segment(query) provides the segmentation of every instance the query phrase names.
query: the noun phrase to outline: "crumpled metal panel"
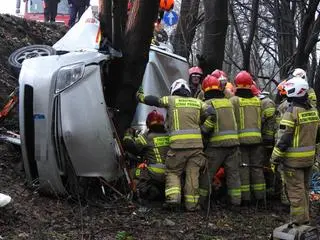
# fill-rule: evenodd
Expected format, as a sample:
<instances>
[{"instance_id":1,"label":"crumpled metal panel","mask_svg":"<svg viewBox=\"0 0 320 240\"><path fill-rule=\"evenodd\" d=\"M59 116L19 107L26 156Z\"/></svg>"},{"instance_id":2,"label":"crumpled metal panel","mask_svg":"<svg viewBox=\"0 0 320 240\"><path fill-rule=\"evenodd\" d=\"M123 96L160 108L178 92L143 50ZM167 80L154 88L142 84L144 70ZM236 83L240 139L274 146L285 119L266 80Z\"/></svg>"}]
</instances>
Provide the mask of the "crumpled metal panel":
<instances>
[{"instance_id":1,"label":"crumpled metal panel","mask_svg":"<svg viewBox=\"0 0 320 240\"><path fill-rule=\"evenodd\" d=\"M152 46L149 53L149 61L146 67L142 85L144 90L145 95L154 95L160 97L165 96L170 94L169 91L171 85L176 79L182 78L188 81L188 70L189 66L185 58L156 48ZM152 110L156 109L162 112L166 116L166 109L160 109L142 104L139 103L137 107L136 112L134 118L132 122L132 127L139 129L145 129L146 125L145 121L148 114Z\"/></svg>"}]
</instances>

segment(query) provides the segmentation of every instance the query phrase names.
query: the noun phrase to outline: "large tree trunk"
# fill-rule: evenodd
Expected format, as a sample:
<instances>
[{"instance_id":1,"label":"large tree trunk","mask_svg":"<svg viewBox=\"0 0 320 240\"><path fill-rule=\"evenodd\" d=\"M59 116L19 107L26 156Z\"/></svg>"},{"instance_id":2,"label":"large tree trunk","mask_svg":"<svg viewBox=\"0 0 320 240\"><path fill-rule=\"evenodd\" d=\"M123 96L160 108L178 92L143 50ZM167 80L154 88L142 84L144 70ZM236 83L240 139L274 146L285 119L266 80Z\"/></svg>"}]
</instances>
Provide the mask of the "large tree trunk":
<instances>
[{"instance_id":1,"label":"large tree trunk","mask_svg":"<svg viewBox=\"0 0 320 240\"><path fill-rule=\"evenodd\" d=\"M129 127L134 115L137 103L135 95L141 84L147 62L149 58L149 52L151 41L153 35L154 23L156 21L158 12L159 4L159 0L135 0L132 11L129 16L125 35L124 62L123 69L119 71L123 73L117 89L115 90L117 94L115 107L120 110L117 116L117 124L120 135L122 135L127 127ZM114 79L114 81L118 81L118 79Z\"/></svg>"},{"instance_id":2,"label":"large tree trunk","mask_svg":"<svg viewBox=\"0 0 320 240\"><path fill-rule=\"evenodd\" d=\"M174 48L175 53L184 57L188 59L191 52L191 48L193 40L195 35L196 29L198 22L198 16L199 6L200 0L182 0L181 4L180 13L180 17L174 36L172 43Z\"/></svg>"},{"instance_id":3,"label":"large tree trunk","mask_svg":"<svg viewBox=\"0 0 320 240\"><path fill-rule=\"evenodd\" d=\"M205 20L204 40L203 45L201 57L201 62L199 59L199 64L202 68L205 74L210 74L213 70L218 69L222 69L222 66L224 58L225 42L228 24L228 0L204 0Z\"/></svg>"},{"instance_id":4,"label":"large tree trunk","mask_svg":"<svg viewBox=\"0 0 320 240\"><path fill-rule=\"evenodd\" d=\"M314 88L317 98L317 107L319 111L320 107L320 61L319 61L316 71L314 81Z\"/></svg>"},{"instance_id":5,"label":"large tree trunk","mask_svg":"<svg viewBox=\"0 0 320 240\"><path fill-rule=\"evenodd\" d=\"M292 63L292 57L294 53L296 46L296 35L294 17L295 9L295 5L291 6L291 0L280 1L278 0L274 2L273 10L273 14L275 21L275 27L277 35L276 36L278 44L278 49L279 63L280 67L283 66L280 70L279 75L280 73L280 79L284 79L287 75Z\"/></svg>"},{"instance_id":6,"label":"large tree trunk","mask_svg":"<svg viewBox=\"0 0 320 240\"><path fill-rule=\"evenodd\" d=\"M107 102L108 106L113 107L119 110L115 116L116 118L115 122L120 136L123 136L125 129L129 127L134 115L137 103L135 95L142 81L145 68L149 58L149 51L151 40L153 35L154 23L156 21L159 7L159 0L135 0L127 21L126 22L127 4L127 0L113 0L113 8L110 0L100 0L102 14L100 16L102 25L102 34L104 38L108 38L113 47L122 51L123 57L114 59L112 61L105 70L107 79L103 79L106 83L105 93L107 97ZM113 21L115 28L112 35L111 31L112 23L111 13L113 9Z\"/></svg>"},{"instance_id":7,"label":"large tree trunk","mask_svg":"<svg viewBox=\"0 0 320 240\"><path fill-rule=\"evenodd\" d=\"M314 46L316 44L319 33L320 27L320 16L318 15L316 22L315 19L315 13L319 4L320 0L310 0L308 8L304 17L304 18L299 38L299 41L295 57L294 63L294 67L300 67L304 69L307 69L308 62L309 58L309 54L311 53Z\"/></svg>"}]
</instances>

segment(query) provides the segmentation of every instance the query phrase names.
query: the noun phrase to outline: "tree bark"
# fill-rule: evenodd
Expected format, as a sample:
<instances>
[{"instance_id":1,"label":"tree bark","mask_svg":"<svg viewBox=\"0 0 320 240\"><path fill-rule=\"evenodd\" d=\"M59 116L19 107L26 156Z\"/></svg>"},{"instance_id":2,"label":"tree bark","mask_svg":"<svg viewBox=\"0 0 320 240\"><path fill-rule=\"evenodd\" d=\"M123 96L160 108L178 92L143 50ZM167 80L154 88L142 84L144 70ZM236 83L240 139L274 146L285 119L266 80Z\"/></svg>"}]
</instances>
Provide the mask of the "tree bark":
<instances>
[{"instance_id":1,"label":"tree bark","mask_svg":"<svg viewBox=\"0 0 320 240\"><path fill-rule=\"evenodd\" d=\"M297 49L295 57L294 66L295 68L299 67L304 69L308 69L307 68L309 57L309 55L311 52L315 43L314 38L315 34L316 35L316 39L319 34L319 29L320 27L319 20L315 21L315 13L317 10L318 5L320 1L320 0L310 0L308 8L304 17Z\"/></svg>"},{"instance_id":2,"label":"tree bark","mask_svg":"<svg viewBox=\"0 0 320 240\"><path fill-rule=\"evenodd\" d=\"M132 11L129 15L124 40L124 49L123 53L124 55L122 69L118 69L122 74L120 79L114 79L112 80L118 82L116 89L111 89L117 93L116 97L115 106L120 112L116 115L118 131L121 137L124 132L130 125L134 115L137 103L135 95L142 81L146 65L149 58L149 52L151 41L153 35L154 23L156 21L158 12L159 4L159 0L135 0L133 6Z\"/></svg>"},{"instance_id":3,"label":"tree bark","mask_svg":"<svg viewBox=\"0 0 320 240\"><path fill-rule=\"evenodd\" d=\"M218 69L222 69L222 66L224 58L225 43L228 24L228 0L203 0L204 5L205 15L204 21L205 21L204 39L201 56L199 60L199 64L203 70L205 74L210 74L213 70Z\"/></svg>"},{"instance_id":4,"label":"tree bark","mask_svg":"<svg viewBox=\"0 0 320 240\"><path fill-rule=\"evenodd\" d=\"M273 14L275 21L276 36L278 44L278 48L279 66L284 66L280 70L279 75L280 73L280 79L286 78L289 70L292 64L292 57L294 53L296 46L296 38L295 40L296 35L294 18L295 8L291 8L290 5L291 0L286 0L282 1L276 0L273 6L273 11L271 10Z\"/></svg>"},{"instance_id":5,"label":"tree bark","mask_svg":"<svg viewBox=\"0 0 320 240\"><path fill-rule=\"evenodd\" d=\"M314 88L317 98L317 107L319 111L320 109L320 60L317 66L314 80Z\"/></svg>"},{"instance_id":6,"label":"tree bark","mask_svg":"<svg viewBox=\"0 0 320 240\"><path fill-rule=\"evenodd\" d=\"M181 5L180 12L180 16L176 30L174 36L172 43L174 48L175 53L188 59L191 52L191 48L194 37L196 32L196 28L198 24L198 18L199 6L200 0L182 0Z\"/></svg>"}]
</instances>

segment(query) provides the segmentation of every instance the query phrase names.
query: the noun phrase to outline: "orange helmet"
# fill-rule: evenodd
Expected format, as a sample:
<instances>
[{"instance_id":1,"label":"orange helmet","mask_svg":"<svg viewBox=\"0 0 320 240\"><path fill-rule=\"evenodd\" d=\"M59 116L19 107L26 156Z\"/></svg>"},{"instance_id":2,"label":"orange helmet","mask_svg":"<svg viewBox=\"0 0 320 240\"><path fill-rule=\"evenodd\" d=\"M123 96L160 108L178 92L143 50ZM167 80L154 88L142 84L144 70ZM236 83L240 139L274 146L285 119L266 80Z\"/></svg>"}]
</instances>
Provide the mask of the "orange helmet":
<instances>
[{"instance_id":1,"label":"orange helmet","mask_svg":"<svg viewBox=\"0 0 320 240\"><path fill-rule=\"evenodd\" d=\"M219 80L215 77L211 75L207 75L203 81L202 84L202 90L205 92L212 90L220 90L220 91L222 90L222 86Z\"/></svg>"},{"instance_id":2,"label":"orange helmet","mask_svg":"<svg viewBox=\"0 0 320 240\"><path fill-rule=\"evenodd\" d=\"M286 89L285 91L284 86L287 81L288 80L284 80L278 84L277 89L280 95L285 96L286 94Z\"/></svg>"},{"instance_id":3,"label":"orange helmet","mask_svg":"<svg viewBox=\"0 0 320 240\"><path fill-rule=\"evenodd\" d=\"M164 118L163 114L162 114L156 110L154 110L148 114L146 121L147 127L149 128L154 125L164 125Z\"/></svg>"},{"instance_id":4,"label":"orange helmet","mask_svg":"<svg viewBox=\"0 0 320 240\"><path fill-rule=\"evenodd\" d=\"M261 94L261 91L257 85L255 81L253 81L253 85L251 86L251 90L254 96L257 96Z\"/></svg>"},{"instance_id":5,"label":"orange helmet","mask_svg":"<svg viewBox=\"0 0 320 240\"><path fill-rule=\"evenodd\" d=\"M200 67L196 66L192 67L189 69L189 76L194 75L198 75L202 76L203 75L203 71Z\"/></svg>"},{"instance_id":6,"label":"orange helmet","mask_svg":"<svg viewBox=\"0 0 320 240\"><path fill-rule=\"evenodd\" d=\"M246 71L241 71L236 75L235 80L235 84L237 88L242 89L251 89L251 87L253 84L253 80L251 74Z\"/></svg>"},{"instance_id":7,"label":"orange helmet","mask_svg":"<svg viewBox=\"0 0 320 240\"><path fill-rule=\"evenodd\" d=\"M159 6L162 10L169 11L174 7L174 0L160 0L160 2Z\"/></svg>"}]
</instances>

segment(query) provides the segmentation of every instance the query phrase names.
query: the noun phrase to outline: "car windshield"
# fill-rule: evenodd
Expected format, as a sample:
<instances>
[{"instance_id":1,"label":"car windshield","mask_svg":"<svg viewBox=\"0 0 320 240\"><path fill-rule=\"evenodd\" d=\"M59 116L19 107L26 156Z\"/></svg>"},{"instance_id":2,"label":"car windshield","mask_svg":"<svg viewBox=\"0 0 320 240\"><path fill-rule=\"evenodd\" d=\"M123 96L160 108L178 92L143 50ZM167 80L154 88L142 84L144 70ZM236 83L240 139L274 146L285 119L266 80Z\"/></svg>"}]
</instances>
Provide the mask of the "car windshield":
<instances>
[{"instance_id":1,"label":"car windshield","mask_svg":"<svg viewBox=\"0 0 320 240\"><path fill-rule=\"evenodd\" d=\"M43 14L44 11L43 10L42 0L28 0L27 9L27 13L39 13ZM58 5L58 15L65 14L69 14L69 10L68 1L66 0L61 0Z\"/></svg>"}]
</instances>

